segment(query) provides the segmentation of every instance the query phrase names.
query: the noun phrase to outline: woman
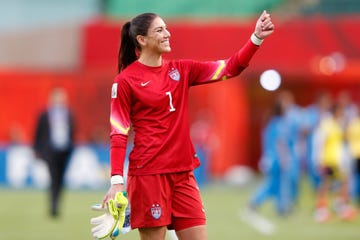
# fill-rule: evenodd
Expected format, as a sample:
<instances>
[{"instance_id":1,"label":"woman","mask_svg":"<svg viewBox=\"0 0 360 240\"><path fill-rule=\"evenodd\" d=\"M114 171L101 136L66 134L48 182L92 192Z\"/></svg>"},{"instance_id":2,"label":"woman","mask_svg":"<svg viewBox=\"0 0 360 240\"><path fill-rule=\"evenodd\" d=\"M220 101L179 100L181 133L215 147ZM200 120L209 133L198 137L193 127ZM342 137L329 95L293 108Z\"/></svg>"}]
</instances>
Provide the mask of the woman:
<instances>
[{"instance_id":1,"label":"woman","mask_svg":"<svg viewBox=\"0 0 360 240\"><path fill-rule=\"evenodd\" d=\"M344 107L338 103L331 107L331 115L323 119L320 123L317 132L317 137L320 149L318 158L319 160L318 166L320 177L320 182L318 190L316 194L316 207L314 217L317 222L325 222L331 219L331 215L330 200L333 200L333 206L332 207L336 214L343 220L353 220L356 216L356 210L352 207L349 192L349 171L344 156L345 133L342 125L344 117ZM337 191L333 195L333 190Z\"/></svg>"},{"instance_id":2,"label":"woman","mask_svg":"<svg viewBox=\"0 0 360 240\"><path fill-rule=\"evenodd\" d=\"M259 165L263 178L261 184L257 186L248 203L241 215L242 220L262 233L268 235L274 233L275 229L275 225L269 220L260 214L260 207L268 200L272 198L273 199L276 212L279 216L284 216L290 213L289 191L290 183L289 169L291 160L290 157L291 152L289 123L286 117L286 107L284 103L287 97L286 92L282 92L275 100L270 110L266 115L265 124L261 132L262 152Z\"/></svg>"},{"instance_id":3,"label":"woman","mask_svg":"<svg viewBox=\"0 0 360 240\"><path fill-rule=\"evenodd\" d=\"M284 99L282 98L285 96L280 94L279 98L275 100L270 117L262 132L262 147L263 153L260 162L260 168L264 175L264 181L255 192L249 204L251 210L257 210L269 197L274 197L276 211L280 215L288 214L289 208L288 190L289 178L288 173L291 160L291 154L289 127L285 114L286 109L283 103Z\"/></svg>"},{"instance_id":4,"label":"woman","mask_svg":"<svg viewBox=\"0 0 360 240\"><path fill-rule=\"evenodd\" d=\"M206 219L199 192L192 170L200 165L190 138L188 112L188 90L190 86L208 83L226 79L236 76L247 67L250 60L263 40L273 32L274 27L269 14L264 11L258 20L254 32L249 40L242 49L226 60L207 62L199 62L188 60L163 60L162 55L171 51L169 40L171 36L164 21L158 15L151 13L140 14L122 27L118 69L119 73L116 77L112 87L111 114L110 118L111 126L110 160L111 164L111 186L103 200L103 204L114 197L117 192L124 190L123 181L123 167L130 124L135 133L133 149L129 157L129 164L127 184L127 190L131 208L131 225L132 229L138 228L142 240L165 239L166 229L175 229L179 239L206 240Z\"/></svg>"}]
</instances>

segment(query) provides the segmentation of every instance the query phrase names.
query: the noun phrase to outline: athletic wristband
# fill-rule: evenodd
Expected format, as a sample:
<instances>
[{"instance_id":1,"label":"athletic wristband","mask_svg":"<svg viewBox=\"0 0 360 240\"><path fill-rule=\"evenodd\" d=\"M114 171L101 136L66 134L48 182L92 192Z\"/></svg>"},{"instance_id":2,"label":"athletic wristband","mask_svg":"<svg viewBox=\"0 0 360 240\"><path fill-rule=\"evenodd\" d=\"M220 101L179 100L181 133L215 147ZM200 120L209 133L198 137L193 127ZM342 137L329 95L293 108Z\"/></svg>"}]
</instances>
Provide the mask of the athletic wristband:
<instances>
[{"instance_id":1,"label":"athletic wristband","mask_svg":"<svg viewBox=\"0 0 360 240\"><path fill-rule=\"evenodd\" d=\"M255 35L255 34L254 32L251 36L251 38L250 38L253 43L258 46L260 46L264 40L259 38Z\"/></svg>"},{"instance_id":2,"label":"athletic wristband","mask_svg":"<svg viewBox=\"0 0 360 240\"><path fill-rule=\"evenodd\" d=\"M111 181L111 185L118 184L124 184L124 180L122 176L118 175L113 175L111 178L110 183Z\"/></svg>"}]
</instances>

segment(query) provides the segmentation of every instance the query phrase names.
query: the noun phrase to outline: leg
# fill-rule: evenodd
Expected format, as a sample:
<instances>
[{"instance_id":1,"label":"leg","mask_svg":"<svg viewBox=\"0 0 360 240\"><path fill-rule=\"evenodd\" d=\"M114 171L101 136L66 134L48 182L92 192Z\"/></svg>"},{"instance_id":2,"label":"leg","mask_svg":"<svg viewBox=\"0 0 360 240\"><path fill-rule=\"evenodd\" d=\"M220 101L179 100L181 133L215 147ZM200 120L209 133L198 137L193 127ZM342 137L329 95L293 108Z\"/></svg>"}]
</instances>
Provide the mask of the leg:
<instances>
[{"instance_id":1,"label":"leg","mask_svg":"<svg viewBox=\"0 0 360 240\"><path fill-rule=\"evenodd\" d=\"M140 239L143 240L165 240L166 232L167 228L166 226L162 226L163 227L140 228L139 227Z\"/></svg>"},{"instance_id":2,"label":"leg","mask_svg":"<svg viewBox=\"0 0 360 240\"><path fill-rule=\"evenodd\" d=\"M261 206L265 201L271 197L275 196L276 193L279 188L280 182L279 176L280 172L278 171L271 171L273 172L266 173L264 176L263 182L261 184L256 190L252 197L251 197L249 205L253 210L255 210Z\"/></svg>"},{"instance_id":3,"label":"leg","mask_svg":"<svg viewBox=\"0 0 360 240\"><path fill-rule=\"evenodd\" d=\"M68 159L68 154L66 153L55 153L52 159L52 174L51 193L52 215L54 216L58 215L59 203L63 186L63 181L65 173L67 163Z\"/></svg>"},{"instance_id":4,"label":"leg","mask_svg":"<svg viewBox=\"0 0 360 240\"><path fill-rule=\"evenodd\" d=\"M290 207L292 208L297 204L299 193L300 180L301 170L300 160L298 158L295 163L294 166L292 169L291 180L291 187L290 191L291 191Z\"/></svg>"},{"instance_id":5,"label":"leg","mask_svg":"<svg viewBox=\"0 0 360 240\"><path fill-rule=\"evenodd\" d=\"M316 193L316 207L328 207L328 205L327 194L330 192L331 186L332 181L326 176L324 176L321 180Z\"/></svg>"},{"instance_id":6,"label":"leg","mask_svg":"<svg viewBox=\"0 0 360 240\"><path fill-rule=\"evenodd\" d=\"M327 167L321 167L320 172L320 176L321 176L318 188L317 187L316 198L315 207L316 209L314 215L314 217L315 221L320 222L324 222L328 221L331 217L329 207L328 199L328 194L330 194L333 177L333 172L331 168Z\"/></svg>"},{"instance_id":7,"label":"leg","mask_svg":"<svg viewBox=\"0 0 360 240\"><path fill-rule=\"evenodd\" d=\"M206 218L200 194L200 191L198 187L194 176L192 172L188 173L178 174L177 181L173 197L172 224L169 226L175 230L179 240L207 240L206 225Z\"/></svg>"},{"instance_id":8,"label":"leg","mask_svg":"<svg viewBox=\"0 0 360 240\"><path fill-rule=\"evenodd\" d=\"M360 207L360 173L358 172L356 173L355 174L354 179L354 183L355 187L354 191L355 205L356 203L357 207Z\"/></svg>"},{"instance_id":9,"label":"leg","mask_svg":"<svg viewBox=\"0 0 360 240\"><path fill-rule=\"evenodd\" d=\"M360 158L358 158L355 160L355 164L354 176L354 194L355 202L357 205L357 207L360 207Z\"/></svg>"},{"instance_id":10,"label":"leg","mask_svg":"<svg viewBox=\"0 0 360 240\"><path fill-rule=\"evenodd\" d=\"M204 225L200 225L202 226L197 226L184 229L176 232L177 235L179 240L206 240L207 238L206 226Z\"/></svg>"},{"instance_id":11,"label":"leg","mask_svg":"<svg viewBox=\"0 0 360 240\"><path fill-rule=\"evenodd\" d=\"M354 207L352 206L351 202L351 198L349 192L348 176L344 175L347 173L343 173L338 179L339 179L340 186L338 190L336 199L335 200L335 210L341 219L346 220L351 220L355 219L356 215L356 211Z\"/></svg>"},{"instance_id":12,"label":"leg","mask_svg":"<svg viewBox=\"0 0 360 240\"><path fill-rule=\"evenodd\" d=\"M56 195L55 187L56 171L56 167L54 161L55 160L51 158L50 160L49 158L47 162L49 171L50 179L50 183L48 193L49 191L50 214L52 217L56 217L58 213L57 214L56 202L55 198L56 199L55 195Z\"/></svg>"},{"instance_id":13,"label":"leg","mask_svg":"<svg viewBox=\"0 0 360 240\"><path fill-rule=\"evenodd\" d=\"M287 214L289 214L291 207L291 198L292 184L291 173L289 173L285 170L283 170L278 178L278 182L279 183L274 186L274 192L275 208L279 216L283 216Z\"/></svg>"},{"instance_id":14,"label":"leg","mask_svg":"<svg viewBox=\"0 0 360 240\"><path fill-rule=\"evenodd\" d=\"M257 189L254 195L248 204L248 205L241 214L241 219L248 224L253 228L261 233L266 235L271 234L275 231L275 225L270 221L266 218L259 214L256 211L265 200L274 194L274 182L271 176L265 176L265 179L261 186Z\"/></svg>"},{"instance_id":15,"label":"leg","mask_svg":"<svg viewBox=\"0 0 360 240\"><path fill-rule=\"evenodd\" d=\"M271 179L269 176L264 176L263 182L258 186L250 200L249 207L255 210L256 209L271 195L272 188L272 184Z\"/></svg>"}]
</instances>

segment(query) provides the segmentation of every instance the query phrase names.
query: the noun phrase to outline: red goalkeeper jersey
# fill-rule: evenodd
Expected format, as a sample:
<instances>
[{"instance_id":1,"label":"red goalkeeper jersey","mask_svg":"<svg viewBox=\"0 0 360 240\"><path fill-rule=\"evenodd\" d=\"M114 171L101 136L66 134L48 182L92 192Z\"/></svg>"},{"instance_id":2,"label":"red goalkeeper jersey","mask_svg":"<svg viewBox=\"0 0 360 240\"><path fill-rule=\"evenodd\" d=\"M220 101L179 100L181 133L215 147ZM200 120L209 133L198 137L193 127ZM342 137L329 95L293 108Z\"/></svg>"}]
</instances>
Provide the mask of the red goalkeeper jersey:
<instances>
[{"instance_id":1,"label":"red goalkeeper jersey","mask_svg":"<svg viewBox=\"0 0 360 240\"><path fill-rule=\"evenodd\" d=\"M133 127L134 133L134 145L129 157L129 175L141 175L188 171L197 167L200 163L190 138L188 108L188 95L189 87L196 85L214 82L227 79L236 76L247 67L251 58L258 48L249 40L238 52L228 59L215 61L201 62L190 60L163 61L162 65L158 67L150 67L135 61L127 67L116 77L112 87L111 110L110 120L111 126L110 158L112 175L122 175L129 130Z\"/></svg>"}]
</instances>

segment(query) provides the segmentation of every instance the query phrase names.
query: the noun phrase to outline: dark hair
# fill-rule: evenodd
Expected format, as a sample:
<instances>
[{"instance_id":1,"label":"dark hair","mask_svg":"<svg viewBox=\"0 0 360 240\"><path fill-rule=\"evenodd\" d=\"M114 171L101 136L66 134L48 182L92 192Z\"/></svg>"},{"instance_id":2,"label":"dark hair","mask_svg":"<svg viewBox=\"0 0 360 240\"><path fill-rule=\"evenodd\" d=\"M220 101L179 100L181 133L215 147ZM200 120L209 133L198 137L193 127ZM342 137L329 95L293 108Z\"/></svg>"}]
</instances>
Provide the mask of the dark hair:
<instances>
[{"instance_id":1,"label":"dark hair","mask_svg":"<svg viewBox=\"0 0 360 240\"><path fill-rule=\"evenodd\" d=\"M123 70L129 65L137 59L137 55L136 50L140 51L141 48L136 39L136 36L141 35L146 37L148 30L150 26L153 21L158 15L153 13L144 13L137 16L130 21L126 22L123 26L121 32L121 42L118 57L118 71L119 73Z\"/></svg>"}]
</instances>

